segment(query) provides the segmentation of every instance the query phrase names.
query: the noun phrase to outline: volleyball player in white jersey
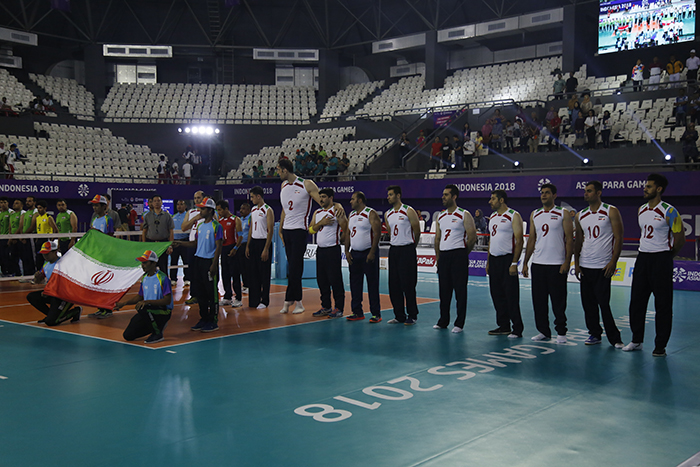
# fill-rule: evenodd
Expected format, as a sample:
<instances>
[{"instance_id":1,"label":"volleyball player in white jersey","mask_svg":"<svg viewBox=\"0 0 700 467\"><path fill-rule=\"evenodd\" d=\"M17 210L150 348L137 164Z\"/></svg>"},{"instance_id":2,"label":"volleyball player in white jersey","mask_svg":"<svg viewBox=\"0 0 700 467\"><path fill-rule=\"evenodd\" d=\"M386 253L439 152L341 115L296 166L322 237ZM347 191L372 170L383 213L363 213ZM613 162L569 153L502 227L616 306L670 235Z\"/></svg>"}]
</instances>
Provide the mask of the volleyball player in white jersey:
<instances>
[{"instance_id":1,"label":"volleyball player in white jersey","mask_svg":"<svg viewBox=\"0 0 700 467\"><path fill-rule=\"evenodd\" d=\"M584 312L586 325L589 331L589 338L585 341L586 345L600 344L603 330L599 323L602 315L605 332L610 344L617 348L623 348L620 332L615 323L610 305L611 279L617 268L617 263L622 250L624 228L621 216L617 207L601 202L602 184L598 181L590 181L585 185L584 200L590 205L577 213L574 220L576 229L574 253L575 273L580 282L581 299Z\"/></svg>"},{"instance_id":2,"label":"volleyball player in white jersey","mask_svg":"<svg viewBox=\"0 0 700 467\"><path fill-rule=\"evenodd\" d=\"M306 249L309 223L309 216L313 199L320 204L319 189L313 181L301 179L294 174L292 162L287 159L280 159L278 163L278 171L282 184L280 195L282 210L280 221L279 233L284 245L288 263L288 285L286 291L284 305L280 313L287 313L292 305L296 302L293 313L300 313L304 311L302 300L303 293L302 289L303 259Z\"/></svg>"},{"instance_id":3,"label":"volleyball player in white jersey","mask_svg":"<svg viewBox=\"0 0 700 467\"><path fill-rule=\"evenodd\" d=\"M261 310L269 307L270 297L271 263L272 256L271 247L274 228L274 213L271 207L265 203L263 196L264 192L260 186L256 186L250 189L250 199L254 206L250 213L250 220L249 239L246 246L245 254L248 259L249 271L249 289L248 293L249 307Z\"/></svg>"},{"instance_id":4,"label":"volleyball player in white jersey","mask_svg":"<svg viewBox=\"0 0 700 467\"><path fill-rule=\"evenodd\" d=\"M666 355L665 349L671 334L673 306L673 259L679 252L685 243L685 234L680 214L673 206L662 201L661 197L668 185L668 180L661 174L650 174L644 189L644 198L648 202L640 207L638 213L638 220L641 231L639 253L634 267L629 310L632 341L624 347L623 351L642 350L647 305L652 292L655 299L655 325L656 329L655 348L651 355L661 357Z\"/></svg>"},{"instance_id":5,"label":"volleyball player in white jersey","mask_svg":"<svg viewBox=\"0 0 700 467\"><path fill-rule=\"evenodd\" d=\"M389 267L389 293L395 316L388 324L397 324L414 325L417 320L418 310L416 296L417 274L417 263L416 246L420 236L420 227L417 214L413 208L401 202L401 188L395 184L387 188L387 199L393 208L385 213L385 221L390 234Z\"/></svg>"},{"instance_id":6,"label":"volleyball player in white jersey","mask_svg":"<svg viewBox=\"0 0 700 467\"><path fill-rule=\"evenodd\" d=\"M573 249L573 225L571 213L555 204L557 189L553 184L544 184L540 189L540 197L543 207L533 211L530 217L530 232L522 269L524 277L528 277L528 261L532 258L532 272L531 289L536 328L540 333L531 339L537 341L551 339L551 331L549 323L549 303L551 299L553 313L555 317L554 323L557 334L556 343L566 344L567 322L566 314L567 298L567 281Z\"/></svg>"},{"instance_id":7,"label":"volleyball player in white jersey","mask_svg":"<svg viewBox=\"0 0 700 467\"><path fill-rule=\"evenodd\" d=\"M489 277L490 292L496 313L498 328L488 331L489 335L506 335L510 338L521 338L524 329L519 304L519 284L517 267L523 245L523 222L520 214L507 206L507 193L503 190L494 190L488 203L493 211L489 223L489 245L486 272Z\"/></svg>"},{"instance_id":8,"label":"volleyball player in white jersey","mask_svg":"<svg viewBox=\"0 0 700 467\"><path fill-rule=\"evenodd\" d=\"M364 320L364 313L362 307L364 278L366 275L371 317L369 323L381 323L381 308L379 290L379 259L377 255L379 242L381 234L381 221L376 211L366 205L366 198L363 192L355 192L352 196L350 202L353 210L350 214L348 222L348 233L345 237L345 254L349 265L351 296L351 315L346 318L350 321Z\"/></svg>"},{"instance_id":9,"label":"volleyball player in white jersey","mask_svg":"<svg viewBox=\"0 0 700 467\"><path fill-rule=\"evenodd\" d=\"M456 299L456 317L452 333L459 333L463 331L466 316L467 300L467 288L469 273L469 254L476 242L477 234L473 218L469 212L457 206L456 202L459 195L459 190L454 184L448 184L443 191L442 198L442 203L445 208L438 216L434 245L437 262L440 300L440 317L434 329L447 329L450 319L450 307L453 291Z\"/></svg>"},{"instance_id":10,"label":"volleyball player in white jersey","mask_svg":"<svg viewBox=\"0 0 700 467\"><path fill-rule=\"evenodd\" d=\"M345 235L348 229L346 216L343 207L338 203L334 203L334 191L330 187L319 190L321 208L314 212L308 231L311 235L316 235L317 246L316 255L316 271L322 307L319 311L312 313L314 317L328 316L330 318L342 317L344 312L344 304L345 294L342 274L341 235ZM331 301L331 289L335 305L333 309Z\"/></svg>"}]
</instances>

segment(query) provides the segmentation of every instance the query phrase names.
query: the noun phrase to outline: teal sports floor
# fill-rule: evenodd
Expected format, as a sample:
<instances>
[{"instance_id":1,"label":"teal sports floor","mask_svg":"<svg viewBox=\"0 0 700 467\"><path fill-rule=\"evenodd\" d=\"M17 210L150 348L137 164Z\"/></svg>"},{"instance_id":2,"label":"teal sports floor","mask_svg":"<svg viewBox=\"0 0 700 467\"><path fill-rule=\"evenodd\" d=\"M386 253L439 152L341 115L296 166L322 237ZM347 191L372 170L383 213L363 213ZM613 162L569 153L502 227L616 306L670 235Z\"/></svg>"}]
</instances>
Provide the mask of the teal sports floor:
<instances>
[{"instance_id":1,"label":"teal sports floor","mask_svg":"<svg viewBox=\"0 0 700 467\"><path fill-rule=\"evenodd\" d=\"M486 334L496 324L486 278L474 277L469 282L467 323L463 334L434 330L439 303L422 304L417 326L387 325L393 313L385 309L382 324L331 319L157 349L151 349L0 321L0 467L41 466L423 466L677 466L700 451L700 338L697 315L699 293L675 292L674 328L666 358L653 358L653 307L650 303L644 351L625 353L608 345L584 346L586 335L578 287L569 283L569 345L531 342L535 332L528 280L521 280L521 303L526 337L516 340ZM631 336L626 320L630 288L613 286L613 307L626 344ZM437 275L419 273L418 297L437 298ZM388 293L386 271L382 271L381 293ZM315 287L315 280L304 280L304 286Z\"/></svg>"}]
</instances>

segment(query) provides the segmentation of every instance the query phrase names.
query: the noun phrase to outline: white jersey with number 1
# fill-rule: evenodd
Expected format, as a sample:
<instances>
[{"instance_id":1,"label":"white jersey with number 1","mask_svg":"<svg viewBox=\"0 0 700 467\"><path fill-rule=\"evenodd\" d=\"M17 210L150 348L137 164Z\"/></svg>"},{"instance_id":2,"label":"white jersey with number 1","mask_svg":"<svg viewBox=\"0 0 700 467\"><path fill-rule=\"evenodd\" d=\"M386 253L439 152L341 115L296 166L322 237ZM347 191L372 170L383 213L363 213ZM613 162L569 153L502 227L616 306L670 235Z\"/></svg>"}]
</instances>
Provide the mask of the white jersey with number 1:
<instances>
[{"instance_id":1,"label":"white jersey with number 1","mask_svg":"<svg viewBox=\"0 0 700 467\"><path fill-rule=\"evenodd\" d=\"M316 210L314 219L316 223L320 222L323 218L329 218L332 220L331 224L325 225L318 230L316 236L318 247L323 248L332 247L340 244L340 226L337 219L336 208L333 206L327 210L323 209Z\"/></svg>"}]
</instances>

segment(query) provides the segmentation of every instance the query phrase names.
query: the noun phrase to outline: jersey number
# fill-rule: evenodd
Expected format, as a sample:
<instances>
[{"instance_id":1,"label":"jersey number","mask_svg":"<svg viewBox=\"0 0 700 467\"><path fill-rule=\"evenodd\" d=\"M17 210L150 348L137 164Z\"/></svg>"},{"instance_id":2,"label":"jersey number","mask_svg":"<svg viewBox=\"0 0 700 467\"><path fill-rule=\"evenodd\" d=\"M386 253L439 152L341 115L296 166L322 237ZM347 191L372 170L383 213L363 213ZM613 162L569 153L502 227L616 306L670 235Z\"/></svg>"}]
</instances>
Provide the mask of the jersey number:
<instances>
[{"instance_id":1,"label":"jersey number","mask_svg":"<svg viewBox=\"0 0 700 467\"><path fill-rule=\"evenodd\" d=\"M650 225L645 225L644 228L644 238L649 239L653 239L654 227Z\"/></svg>"},{"instance_id":2,"label":"jersey number","mask_svg":"<svg viewBox=\"0 0 700 467\"><path fill-rule=\"evenodd\" d=\"M491 236L495 236L497 232L497 225L493 225L492 230Z\"/></svg>"},{"instance_id":3,"label":"jersey number","mask_svg":"<svg viewBox=\"0 0 700 467\"><path fill-rule=\"evenodd\" d=\"M588 234L589 238L598 238L600 234L600 228L597 224L596 226L594 226L592 230L590 226L588 226Z\"/></svg>"},{"instance_id":4,"label":"jersey number","mask_svg":"<svg viewBox=\"0 0 700 467\"><path fill-rule=\"evenodd\" d=\"M352 228L351 237L354 237L356 233L356 227L354 227Z\"/></svg>"},{"instance_id":5,"label":"jersey number","mask_svg":"<svg viewBox=\"0 0 700 467\"><path fill-rule=\"evenodd\" d=\"M396 224L393 230L393 234L394 236L398 236L399 232L398 228L398 224L397 226Z\"/></svg>"},{"instance_id":6,"label":"jersey number","mask_svg":"<svg viewBox=\"0 0 700 467\"><path fill-rule=\"evenodd\" d=\"M549 230L549 225L547 224L543 224L542 227L543 237L544 237L548 234Z\"/></svg>"},{"instance_id":7,"label":"jersey number","mask_svg":"<svg viewBox=\"0 0 700 467\"><path fill-rule=\"evenodd\" d=\"M291 200L287 203L289 204L289 209L290 211L293 210L293 200Z\"/></svg>"},{"instance_id":8,"label":"jersey number","mask_svg":"<svg viewBox=\"0 0 700 467\"><path fill-rule=\"evenodd\" d=\"M451 229L446 229L445 231L445 235L443 241L446 241L450 235L451 231Z\"/></svg>"}]
</instances>

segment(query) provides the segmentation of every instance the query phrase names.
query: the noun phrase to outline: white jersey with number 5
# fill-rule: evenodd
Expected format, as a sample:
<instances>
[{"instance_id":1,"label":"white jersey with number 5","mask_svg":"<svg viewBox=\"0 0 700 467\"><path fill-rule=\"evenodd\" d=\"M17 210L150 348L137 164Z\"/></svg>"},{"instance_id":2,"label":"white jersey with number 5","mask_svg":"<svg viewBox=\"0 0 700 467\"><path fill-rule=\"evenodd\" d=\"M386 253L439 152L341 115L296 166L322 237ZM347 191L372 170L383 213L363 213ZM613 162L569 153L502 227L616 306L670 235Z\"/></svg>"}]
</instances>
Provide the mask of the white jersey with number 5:
<instances>
[{"instance_id":1,"label":"white jersey with number 5","mask_svg":"<svg viewBox=\"0 0 700 467\"><path fill-rule=\"evenodd\" d=\"M351 249L354 251L364 251L371 248L373 239L373 233L370 221L370 214L375 211L371 207L366 207L361 211L352 211L350 214L348 227L350 234Z\"/></svg>"},{"instance_id":2,"label":"white jersey with number 5","mask_svg":"<svg viewBox=\"0 0 700 467\"><path fill-rule=\"evenodd\" d=\"M585 268L596 269L603 269L612 259L614 239L612 225L610 218L610 211L613 206L608 204L603 203L595 212L588 207L579 212L579 222L583 231L583 243L580 255L580 266Z\"/></svg>"},{"instance_id":3,"label":"white jersey with number 5","mask_svg":"<svg viewBox=\"0 0 700 467\"><path fill-rule=\"evenodd\" d=\"M339 245L340 241L340 226L338 222L335 207L333 206L327 210L319 209L314 214L315 218L314 219L317 224L319 222L324 218L328 217L332 219L332 223L328 225L325 225L317 231L316 238L318 247L324 248Z\"/></svg>"},{"instance_id":4,"label":"white jersey with number 5","mask_svg":"<svg viewBox=\"0 0 700 467\"><path fill-rule=\"evenodd\" d=\"M438 220L441 235L439 247L439 251L448 251L467 247L467 237L464 225L465 210L458 207L451 213L444 209L439 215Z\"/></svg>"},{"instance_id":5,"label":"white jersey with number 5","mask_svg":"<svg viewBox=\"0 0 700 467\"><path fill-rule=\"evenodd\" d=\"M413 230L408 215L409 205L403 205L397 210L392 208L387 214L386 216L390 233L390 244L393 246L403 246L412 244L415 240L414 239Z\"/></svg>"},{"instance_id":6,"label":"white jersey with number 5","mask_svg":"<svg viewBox=\"0 0 700 467\"><path fill-rule=\"evenodd\" d=\"M563 208L555 205L551 210L547 211L543 208L539 208L533 212L533 224L531 227L536 233L536 240L532 263L542 265L563 265L566 254L565 234L564 232L563 221L565 213Z\"/></svg>"},{"instance_id":7,"label":"white jersey with number 5","mask_svg":"<svg viewBox=\"0 0 700 467\"><path fill-rule=\"evenodd\" d=\"M652 209L648 203L640 207L638 216L638 220L641 232L639 251L646 253L666 252L671 250L673 246L673 237L672 232L683 232L682 220L677 210L671 205L665 202L661 202Z\"/></svg>"},{"instance_id":8,"label":"white jersey with number 5","mask_svg":"<svg viewBox=\"0 0 700 467\"><path fill-rule=\"evenodd\" d=\"M267 239L268 230L267 227L267 213L271 208L266 204L260 207L256 206L250 211L250 236L254 239Z\"/></svg>"},{"instance_id":9,"label":"white jersey with number 5","mask_svg":"<svg viewBox=\"0 0 700 467\"><path fill-rule=\"evenodd\" d=\"M291 183L287 181L283 182L280 194L281 203L285 214L283 226L283 230L291 230L300 229L307 230L309 225L308 221L311 210L312 200L304 185L304 179L298 177Z\"/></svg>"},{"instance_id":10,"label":"white jersey with number 5","mask_svg":"<svg viewBox=\"0 0 700 467\"><path fill-rule=\"evenodd\" d=\"M515 210L509 208L502 215L497 212L493 212L490 218L489 227L490 240L489 241L489 254L493 256L502 256L513 253L515 242L513 231L512 222L515 215L518 214Z\"/></svg>"}]
</instances>

